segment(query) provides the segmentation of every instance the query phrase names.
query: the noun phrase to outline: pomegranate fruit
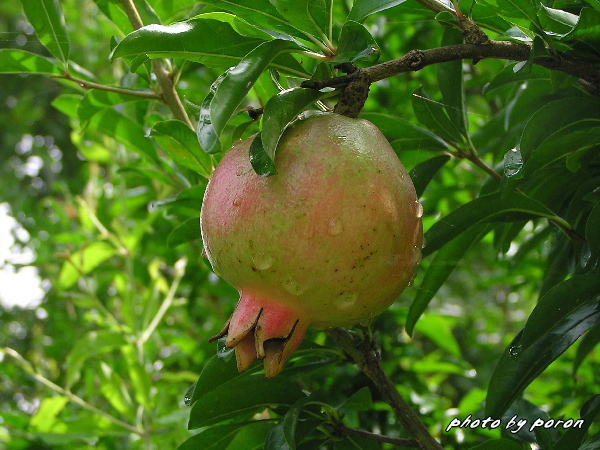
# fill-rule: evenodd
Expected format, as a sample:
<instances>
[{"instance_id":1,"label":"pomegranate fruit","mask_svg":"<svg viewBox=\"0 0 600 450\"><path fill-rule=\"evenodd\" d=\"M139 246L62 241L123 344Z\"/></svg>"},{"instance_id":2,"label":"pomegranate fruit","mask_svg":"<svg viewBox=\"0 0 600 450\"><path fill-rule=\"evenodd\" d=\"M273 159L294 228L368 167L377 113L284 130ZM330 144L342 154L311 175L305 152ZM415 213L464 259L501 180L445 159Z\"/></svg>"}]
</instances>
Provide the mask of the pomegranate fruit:
<instances>
[{"instance_id":1,"label":"pomegranate fruit","mask_svg":"<svg viewBox=\"0 0 600 450\"><path fill-rule=\"evenodd\" d=\"M308 326L323 328L364 323L388 307L411 280L421 256L422 239L421 210L412 181L382 133L370 122L325 112L297 122L285 132L280 141L277 154L277 175L261 178L251 167L248 153L252 138L236 143L224 156L213 173L206 190L201 213L201 231L205 251L215 273L238 289L240 298L231 318L212 340L227 335L226 346L235 347L238 369L243 372L257 358L263 359L266 377L278 375L293 351L298 347Z\"/></svg>"}]
</instances>

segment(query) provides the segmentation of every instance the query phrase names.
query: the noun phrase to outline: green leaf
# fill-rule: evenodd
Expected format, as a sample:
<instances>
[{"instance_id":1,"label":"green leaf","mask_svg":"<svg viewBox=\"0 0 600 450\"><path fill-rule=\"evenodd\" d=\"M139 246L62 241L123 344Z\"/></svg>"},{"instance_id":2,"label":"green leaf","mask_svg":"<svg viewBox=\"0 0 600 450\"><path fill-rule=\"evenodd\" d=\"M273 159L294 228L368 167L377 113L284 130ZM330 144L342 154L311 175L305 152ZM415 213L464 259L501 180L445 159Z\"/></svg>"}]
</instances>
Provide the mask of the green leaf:
<instances>
[{"instance_id":1,"label":"green leaf","mask_svg":"<svg viewBox=\"0 0 600 450\"><path fill-rule=\"evenodd\" d=\"M524 328L519 344L525 348L529 346L554 327L561 320L583 304L590 301L596 300L600 300L600 273L575 274L569 279L562 282L549 289L538 301L536 306L530 315ZM568 298L568 302L564 301Z\"/></svg>"},{"instance_id":2,"label":"green leaf","mask_svg":"<svg viewBox=\"0 0 600 450\"><path fill-rule=\"evenodd\" d=\"M444 105L429 98L423 90L419 88L412 96L412 103L414 112L420 123L445 140L456 144L464 141L463 135L461 131L449 117L445 110Z\"/></svg>"},{"instance_id":3,"label":"green leaf","mask_svg":"<svg viewBox=\"0 0 600 450\"><path fill-rule=\"evenodd\" d=\"M219 450L226 449L240 429L247 427L264 427L271 423L268 421L247 421L249 422L234 423L221 425L217 425L206 428L190 438L180 445L177 450Z\"/></svg>"},{"instance_id":4,"label":"green leaf","mask_svg":"<svg viewBox=\"0 0 600 450\"><path fill-rule=\"evenodd\" d=\"M110 330L104 329L105 330L92 331L78 338L74 346L68 355L66 361L66 370L65 379L66 387L70 388L74 383L78 381L85 363L88 359L111 351L125 344L124 336Z\"/></svg>"},{"instance_id":5,"label":"green leaf","mask_svg":"<svg viewBox=\"0 0 600 450\"><path fill-rule=\"evenodd\" d=\"M576 355L573 362L573 375L574 377L579 367L584 360L586 356L592 352L600 342L600 324L590 329L585 335L581 341L577 349Z\"/></svg>"},{"instance_id":6,"label":"green leaf","mask_svg":"<svg viewBox=\"0 0 600 450\"><path fill-rule=\"evenodd\" d=\"M388 140L397 152L405 150L428 150L435 151L448 149L448 145L439 137L429 131L414 125L404 119L390 115L381 113L373 113L369 112L360 114L360 118L366 119L375 124Z\"/></svg>"},{"instance_id":7,"label":"green leaf","mask_svg":"<svg viewBox=\"0 0 600 450\"><path fill-rule=\"evenodd\" d=\"M556 326L525 348L521 346L520 341L522 334L520 333L506 349L498 363L490 380L486 402L486 415L500 417L519 394L550 364L557 358L581 335L590 328L600 323L600 305L596 302L589 302L582 305L568 316L559 321Z\"/></svg>"},{"instance_id":8,"label":"green leaf","mask_svg":"<svg viewBox=\"0 0 600 450\"><path fill-rule=\"evenodd\" d=\"M133 27L127 15L119 3L113 0L94 0L94 2L98 8L109 20L113 22L116 26L122 33L126 34L132 31Z\"/></svg>"},{"instance_id":9,"label":"green leaf","mask_svg":"<svg viewBox=\"0 0 600 450\"><path fill-rule=\"evenodd\" d=\"M126 416L130 414L133 410L133 404L126 385L120 376L115 372L111 366L102 361L101 360L98 373L100 380L100 390L109 403L120 413Z\"/></svg>"},{"instance_id":10,"label":"green leaf","mask_svg":"<svg viewBox=\"0 0 600 450\"><path fill-rule=\"evenodd\" d=\"M495 193L482 196L460 207L443 218L430 227L425 236L426 244L423 250L424 255L430 254L438 249L470 227L478 223L485 222L515 221L538 217L543 217L561 222L565 222L543 204L521 193L513 191L505 193Z\"/></svg>"},{"instance_id":11,"label":"green leaf","mask_svg":"<svg viewBox=\"0 0 600 450\"><path fill-rule=\"evenodd\" d=\"M515 64L509 64L501 71L489 82L484 85L484 93L487 95L495 94L499 89L513 83L520 83L524 81L546 80L550 81L550 73L548 69L537 65L532 65L529 71L522 70L516 71L514 70Z\"/></svg>"},{"instance_id":12,"label":"green leaf","mask_svg":"<svg viewBox=\"0 0 600 450\"><path fill-rule=\"evenodd\" d=\"M199 145L195 134L184 122L177 120L168 120L155 123L151 131L151 136L157 140L159 144L169 155L174 161L182 166L193 170L208 179L213 169L211 157L204 152Z\"/></svg>"},{"instance_id":13,"label":"green leaf","mask_svg":"<svg viewBox=\"0 0 600 450\"><path fill-rule=\"evenodd\" d=\"M291 405L303 395L300 389L290 381L282 377L267 379L261 374L250 374L246 376L239 376L231 379L219 385L198 398L192 406L188 428L191 429L206 426L252 412L270 405Z\"/></svg>"},{"instance_id":14,"label":"green leaf","mask_svg":"<svg viewBox=\"0 0 600 450\"><path fill-rule=\"evenodd\" d=\"M58 66L54 60L27 51L15 49L0 49L0 73L26 73L52 75L60 75L65 72Z\"/></svg>"},{"instance_id":15,"label":"green leaf","mask_svg":"<svg viewBox=\"0 0 600 450\"><path fill-rule=\"evenodd\" d=\"M54 57L62 61L66 65L69 55L69 40L64 19L60 5L59 0L22 0L23 9L29 21L35 30L39 40L48 50Z\"/></svg>"},{"instance_id":16,"label":"green leaf","mask_svg":"<svg viewBox=\"0 0 600 450\"><path fill-rule=\"evenodd\" d=\"M296 450L296 430L299 418L303 408L309 399L308 397L303 397L294 403L291 408L289 408L282 420L281 424L286 443L291 450Z\"/></svg>"},{"instance_id":17,"label":"green leaf","mask_svg":"<svg viewBox=\"0 0 600 450\"><path fill-rule=\"evenodd\" d=\"M134 395L137 402L145 407L150 407L150 390L151 382L149 374L145 367L140 362L138 358L137 349L131 345L126 345L121 347L121 351L127 366L130 382L133 387Z\"/></svg>"},{"instance_id":18,"label":"green leaf","mask_svg":"<svg viewBox=\"0 0 600 450\"><path fill-rule=\"evenodd\" d=\"M469 450L523 450L524 448L522 444L517 441L513 439L507 438L503 438L501 439L496 439L487 441L469 448Z\"/></svg>"},{"instance_id":19,"label":"green leaf","mask_svg":"<svg viewBox=\"0 0 600 450\"><path fill-rule=\"evenodd\" d=\"M533 115L524 128L520 143L520 149L526 163L529 157L535 149L543 143L550 141L564 133L568 132L569 127L581 126L581 122L589 121L592 124L600 122L600 100L592 97L566 97L546 103ZM575 102L579 107L573 108L567 105L573 105Z\"/></svg>"},{"instance_id":20,"label":"green leaf","mask_svg":"<svg viewBox=\"0 0 600 450\"><path fill-rule=\"evenodd\" d=\"M410 306L405 326L407 334L412 335L416 324L419 318L426 309L431 300L466 253L470 248L482 239L485 234L489 231L489 225L478 225L469 229L451 241L447 243L438 251L428 267L421 284L418 288L414 299Z\"/></svg>"},{"instance_id":21,"label":"green leaf","mask_svg":"<svg viewBox=\"0 0 600 450\"><path fill-rule=\"evenodd\" d=\"M541 4L542 9L541 10L549 17L557 22L570 27L575 27L579 19L579 16L560 9L556 9L548 7L543 4Z\"/></svg>"},{"instance_id":22,"label":"green leaf","mask_svg":"<svg viewBox=\"0 0 600 450\"><path fill-rule=\"evenodd\" d=\"M105 108L92 116L87 127L94 129L114 139L125 146L128 150L132 150L136 152L140 155L152 161L158 161L157 155L151 141L147 138L142 125L111 108Z\"/></svg>"},{"instance_id":23,"label":"green leaf","mask_svg":"<svg viewBox=\"0 0 600 450\"><path fill-rule=\"evenodd\" d=\"M580 417L583 421L581 428L577 427L574 427L568 430L556 443L552 450L570 450L576 448L582 449L580 447L590 427L600 414L600 395L597 394L591 397L582 407L580 413Z\"/></svg>"},{"instance_id":24,"label":"green leaf","mask_svg":"<svg viewBox=\"0 0 600 450\"><path fill-rule=\"evenodd\" d=\"M461 358L461 353L460 348L456 339L452 332L453 319L449 317L435 314L428 314L421 317L414 328L416 332L425 336L433 342L440 348L445 350L450 354L458 358Z\"/></svg>"},{"instance_id":25,"label":"green leaf","mask_svg":"<svg viewBox=\"0 0 600 450\"><path fill-rule=\"evenodd\" d=\"M347 20L352 20L358 22L363 22L365 18L371 15L396 6L404 2L406 0L355 0L348 16Z\"/></svg>"},{"instance_id":26,"label":"green leaf","mask_svg":"<svg viewBox=\"0 0 600 450\"><path fill-rule=\"evenodd\" d=\"M85 246L71 255L70 260L64 261L58 280L58 287L64 290L68 289L75 284L80 277L91 272L102 263L116 254L116 249L111 245L105 242L94 242Z\"/></svg>"},{"instance_id":27,"label":"green leaf","mask_svg":"<svg viewBox=\"0 0 600 450\"><path fill-rule=\"evenodd\" d=\"M276 9L279 14L290 24L297 29L310 34L318 38L324 36L328 36L331 6L332 0L268 0Z\"/></svg>"},{"instance_id":28,"label":"green leaf","mask_svg":"<svg viewBox=\"0 0 600 450\"><path fill-rule=\"evenodd\" d=\"M462 60L456 60L443 63L436 65L437 71L437 81L441 91L445 109L450 119L463 136L466 136L468 124L467 119L465 103L463 73L463 64ZM463 33L455 28L445 27L441 43L443 47L463 43Z\"/></svg>"},{"instance_id":29,"label":"green leaf","mask_svg":"<svg viewBox=\"0 0 600 450\"><path fill-rule=\"evenodd\" d=\"M235 358L230 355L226 358L221 358L215 355L206 362L194 387L194 389L190 398L190 403L194 402L204 395L210 392L222 384L237 376L243 376L238 373Z\"/></svg>"},{"instance_id":30,"label":"green leaf","mask_svg":"<svg viewBox=\"0 0 600 450\"><path fill-rule=\"evenodd\" d=\"M583 8L580 13L579 20L572 30L561 39L569 41L579 40L594 45L600 44L600 11L589 8Z\"/></svg>"},{"instance_id":31,"label":"green leaf","mask_svg":"<svg viewBox=\"0 0 600 450\"><path fill-rule=\"evenodd\" d=\"M175 247L181 244L196 240L200 238L199 218L195 217L187 220L183 223L174 229L169 235L167 239L167 243L168 247Z\"/></svg>"},{"instance_id":32,"label":"green leaf","mask_svg":"<svg viewBox=\"0 0 600 450\"><path fill-rule=\"evenodd\" d=\"M340 35L338 46L332 62L347 62L373 64L379 57L380 53L380 49L376 41L366 27L358 22L349 20L343 26Z\"/></svg>"},{"instance_id":33,"label":"green leaf","mask_svg":"<svg viewBox=\"0 0 600 450\"><path fill-rule=\"evenodd\" d=\"M588 243L593 253L600 255L600 202L598 202L592 209L587 219L585 230L585 236Z\"/></svg>"},{"instance_id":34,"label":"green leaf","mask_svg":"<svg viewBox=\"0 0 600 450\"><path fill-rule=\"evenodd\" d=\"M449 155L441 155L427 160L414 167L409 173L416 191L417 197L421 197L430 182L441 168L451 159Z\"/></svg>"},{"instance_id":35,"label":"green leaf","mask_svg":"<svg viewBox=\"0 0 600 450\"><path fill-rule=\"evenodd\" d=\"M269 432L265 441L264 450L292 450L287 441L284 430L282 424L278 424L272 428Z\"/></svg>"},{"instance_id":36,"label":"green leaf","mask_svg":"<svg viewBox=\"0 0 600 450\"><path fill-rule=\"evenodd\" d=\"M52 397L47 397L42 400L35 414L31 417L29 425L34 432L51 432L57 421L57 417L69 402L68 398L64 396L54 396Z\"/></svg>"},{"instance_id":37,"label":"green leaf","mask_svg":"<svg viewBox=\"0 0 600 450\"><path fill-rule=\"evenodd\" d=\"M355 392L340 405L335 409L340 409L346 411L367 411L373 408L373 401L370 390L366 385Z\"/></svg>"},{"instance_id":38,"label":"green leaf","mask_svg":"<svg viewBox=\"0 0 600 450\"><path fill-rule=\"evenodd\" d=\"M78 107L78 117L82 123L87 123L92 116L98 112L106 108L121 104L138 101L144 101L140 97L113 92L95 89L91 89L85 94Z\"/></svg>"},{"instance_id":39,"label":"green leaf","mask_svg":"<svg viewBox=\"0 0 600 450\"><path fill-rule=\"evenodd\" d=\"M238 65L228 70L213 83L208 94L201 107L197 131L198 139L202 148L210 154L221 150L220 136L226 124L240 103L259 76L267 67L274 58L282 52L298 48L295 44L284 40L273 40L261 44L245 56Z\"/></svg>"},{"instance_id":40,"label":"green leaf","mask_svg":"<svg viewBox=\"0 0 600 450\"><path fill-rule=\"evenodd\" d=\"M251 161L254 169L259 175L273 175L275 172L275 153L280 139L286 129L306 107L318 99L322 94L315 90L302 88L293 88L281 92L270 99L264 108L262 122L262 130L260 139L255 139L251 145L250 154Z\"/></svg>"},{"instance_id":41,"label":"green leaf","mask_svg":"<svg viewBox=\"0 0 600 450\"><path fill-rule=\"evenodd\" d=\"M169 26L157 25L149 25L134 31L126 36L115 48L110 56L114 58L147 54L150 58L176 57L198 62L211 67L224 68L236 63L244 56L264 40L242 36L235 31L230 24L219 20L209 19L193 19L186 22L180 22Z\"/></svg>"}]
</instances>

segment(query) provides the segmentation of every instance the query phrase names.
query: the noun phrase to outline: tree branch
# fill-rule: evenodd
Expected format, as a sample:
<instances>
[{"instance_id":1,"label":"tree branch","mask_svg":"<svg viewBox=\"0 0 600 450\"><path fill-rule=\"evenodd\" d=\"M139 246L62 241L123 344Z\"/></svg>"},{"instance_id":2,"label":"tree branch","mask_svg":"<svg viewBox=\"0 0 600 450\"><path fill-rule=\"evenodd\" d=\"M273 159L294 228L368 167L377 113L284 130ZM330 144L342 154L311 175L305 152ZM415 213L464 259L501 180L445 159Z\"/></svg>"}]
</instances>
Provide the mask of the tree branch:
<instances>
[{"instance_id":1,"label":"tree branch","mask_svg":"<svg viewBox=\"0 0 600 450\"><path fill-rule=\"evenodd\" d=\"M329 334L344 352L374 384L386 402L390 405L399 421L405 429L414 439L418 447L423 450L442 450L441 446L428 431L418 416L399 394L390 378L384 372L380 364L379 354L373 343L367 337L359 338L347 331L339 328L329 330Z\"/></svg>"},{"instance_id":2,"label":"tree branch","mask_svg":"<svg viewBox=\"0 0 600 450\"><path fill-rule=\"evenodd\" d=\"M176 90L175 86L168 72L159 60L152 60L152 69L156 76L161 89L161 98L171 110L175 118L184 122L192 129L194 129L193 125ZM143 27L143 22L132 0L121 0L121 3L131 23L135 29Z\"/></svg>"},{"instance_id":3,"label":"tree branch","mask_svg":"<svg viewBox=\"0 0 600 450\"><path fill-rule=\"evenodd\" d=\"M526 61L530 58L531 46L524 44L505 41L489 41L479 44L466 43L423 50L412 50L402 57L363 69L359 73L367 75L371 83L393 76L400 73L420 70L427 66L450 61L466 59L472 59L477 60L489 58L507 59L517 61ZM594 65L579 61L569 56L560 54L557 58L543 57L535 58L533 62L549 69L563 72L580 78L590 85L594 86L596 91L600 91L600 69ZM341 88L355 80L356 74L352 73L344 76L324 80L306 81L302 83L302 87L314 89L321 89L327 87Z\"/></svg>"}]
</instances>

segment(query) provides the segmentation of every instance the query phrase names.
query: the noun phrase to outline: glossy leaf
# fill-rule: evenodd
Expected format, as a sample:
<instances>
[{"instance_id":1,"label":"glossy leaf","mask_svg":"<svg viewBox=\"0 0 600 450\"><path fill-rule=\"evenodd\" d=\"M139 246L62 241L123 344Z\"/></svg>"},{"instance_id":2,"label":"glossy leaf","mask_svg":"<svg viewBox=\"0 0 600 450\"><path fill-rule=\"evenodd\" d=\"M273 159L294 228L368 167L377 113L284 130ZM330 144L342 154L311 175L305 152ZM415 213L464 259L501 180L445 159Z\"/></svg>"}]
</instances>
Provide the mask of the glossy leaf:
<instances>
[{"instance_id":1,"label":"glossy leaf","mask_svg":"<svg viewBox=\"0 0 600 450\"><path fill-rule=\"evenodd\" d=\"M592 209L586 221L585 234L586 240L593 252L600 256L600 202L598 202Z\"/></svg>"},{"instance_id":2,"label":"glossy leaf","mask_svg":"<svg viewBox=\"0 0 600 450\"><path fill-rule=\"evenodd\" d=\"M352 8L348 16L348 20L352 20L358 22L363 22L368 16L385 10L404 3L405 0L355 0L353 3Z\"/></svg>"},{"instance_id":3,"label":"glossy leaf","mask_svg":"<svg viewBox=\"0 0 600 450\"><path fill-rule=\"evenodd\" d=\"M419 164L412 169L409 174L415 188L417 197L421 198L431 180L434 178L437 173L450 159L450 155L440 155L425 161Z\"/></svg>"},{"instance_id":4,"label":"glossy leaf","mask_svg":"<svg viewBox=\"0 0 600 450\"><path fill-rule=\"evenodd\" d=\"M284 51L297 48L294 44L284 40L274 40L263 43L247 54L237 66L231 68L218 78L212 85L209 93L202 104L197 130L197 135L201 146L206 152L213 153L221 150L220 135L228 121L240 103L259 76L276 56Z\"/></svg>"},{"instance_id":5,"label":"glossy leaf","mask_svg":"<svg viewBox=\"0 0 600 450\"><path fill-rule=\"evenodd\" d=\"M63 70L53 60L27 51L15 49L0 49L0 73L25 73L51 75L59 75L63 74Z\"/></svg>"},{"instance_id":6,"label":"glossy leaf","mask_svg":"<svg viewBox=\"0 0 600 450\"><path fill-rule=\"evenodd\" d=\"M177 163L185 167L193 170L208 179L212 171L212 162L211 157L204 152L199 145L195 134L185 123L173 119L156 123L152 129L151 136L158 140L161 146L173 159Z\"/></svg>"},{"instance_id":7,"label":"glossy leaf","mask_svg":"<svg viewBox=\"0 0 600 450\"><path fill-rule=\"evenodd\" d=\"M260 139L255 139L250 149L250 156L252 165L257 174L262 175L273 175L275 172L275 155L278 143L287 128L306 107L318 99L322 94L315 90L302 88L293 88L281 92L271 98L264 108L262 122L262 130Z\"/></svg>"},{"instance_id":8,"label":"glossy leaf","mask_svg":"<svg viewBox=\"0 0 600 450\"><path fill-rule=\"evenodd\" d=\"M440 248L456 236L475 224L483 222L493 222L521 220L537 217L543 217L556 220L556 215L543 204L518 192L513 191L505 194L495 193L483 196L463 205L431 226L425 236L427 244L423 251L423 255L428 255Z\"/></svg>"},{"instance_id":9,"label":"glossy leaf","mask_svg":"<svg viewBox=\"0 0 600 450\"><path fill-rule=\"evenodd\" d=\"M331 0L268 0L276 9L279 14L290 24L295 28L312 35L317 38L328 35L331 5Z\"/></svg>"},{"instance_id":10,"label":"glossy leaf","mask_svg":"<svg viewBox=\"0 0 600 450\"><path fill-rule=\"evenodd\" d=\"M432 132L436 134L448 142L459 143L463 142L463 136L460 129L456 125L449 117L444 107L444 105L428 97L424 91L421 89L413 93L412 100L413 110L420 123L426 127Z\"/></svg>"},{"instance_id":11,"label":"glossy leaf","mask_svg":"<svg viewBox=\"0 0 600 450\"><path fill-rule=\"evenodd\" d=\"M496 367L490 381L486 401L486 414L493 416L500 416L520 393L552 362L562 354L581 335L590 328L600 323L600 305L596 302L587 302L559 322L549 331L541 336L527 347L523 349L520 344L521 334L519 334L507 348Z\"/></svg>"},{"instance_id":12,"label":"glossy leaf","mask_svg":"<svg viewBox=\"0 0 600 450\"><path fill-rule=\"evenodd\" d=\"M596 300L600 302L600 274L595 273L573 275L571 278L560 283L549 290L539 299L537 304L528 319L523 331L519 344L526 348L550 330L561 320L583 304L587 302ZM568 298L568 302L564 301Z\"/></svg>"},{"instance_id":13,"label":"glossy leaf","mask_svg":"<svg viewBox=\"0 0 600 450\"><path fill-rule=\"evenodd\" d=\"M291 405L303 395L299 388L288 380L281 377L270 379L265 378L262 374L236 377L225 382L201 396L193 403L188 427L191 429L205 426L216 423L255 411L270 405Z\"/></svg>"},{"instance_id":14,"label":"glossy leaf","mask_svg":"<svg viewBox=\"0 0 600 450\"><path fill-rule=\"evenodd\" d=\"M600 342L600 325L597 325L589 330L585 335L578 346L575 358L573 362L573 375L575 375L578 369L587 356L593 351Z\"/></svg>"},{"instance_id":15,"label":"glossy leaf","mask_svg":"<svg viewBox=\"0 0 600 450\"><path fill-rule=\"evenodd\" d=\"M211 67L226 67L237 63L244 56L264 40L242 36L235 31L230 24L215 19L193 19L188 21L166 26L160 25L149 25L134 31L126 36L114 49L110 58L114 58L144 54L154 58L167 57L178 57L202 63Z\"/></svg>"},{"instance_id":16,"label":"glossy leaf","mask_svg":"<svg viewBox=\"0 0 600 450\"><path fill-rule=\"evenodd\" d=\"M482 239L485 234L489 231L489 226L485 224L472 227L451 241L447 243L438 251L428 267L422 281L417 290L415 297L410 306L405 326L407 334L412 335L414 330L415 325L422 314L426 309L431 300L443 284L467 251L474 245Z\"/></svg>"},{"instance_id":17,"label":"glossy leaf","mask_svg":"<svg viewBox=\"0 0 600 450\"><path fill-rule=\"evenodd\" d=\"M343 26L340 35L338 46L334 57L332 61L341 63L342 62L362 63L371 64L377 60L380 54L379 46L371 34L365 26L355 21L348 20Z\"/></svg>"},{"instance_id":18,"label":"glossy leaf","mask_svg":"<svg viewBox=\"0 0 600 450\"><path fill-rule=\"evenodd\" d=\"M265 441L264 450L293 450L288 443L285 434L282 424L278 424L272 428L269 432Z\"/></svg>"},{"instance_id":19,"label":"glossy leaf","mask_svg":"<svg viewBox=\"0 0 600 450\"><path fill-rule=\"evenodd\" d=\"M80 277L89 273L105 261L115 255L116 251L115 247L105 242L100 241L91 243L86 245L76 252L71 255L69 260L63 264L58 280L58 285L63 289L67 289L75 284Z\"/></svg>"},{"instance_id":20,"label":"glossy leaf","mask_svg":"<svg viewBox=\"0 0 600 450\"><path fill-rule=\"evenodd\" d=\"M571 31L563 37L563 40L568 41L578 40L597 45L600 41L600 10L596 10L591 8L583 8L580 13L580 15L576 25Z\"/></svg>"},{"instance_id":21,"label":"glossy leaf","mask_svg":"<svg viewBox=\"0 0 600 450\"><path fill-rule=\"evenodd\" d=\"M437 71L437 81L441 91L445 109L449 117L461 134L466 135L468 126L466 111L464 90L463 73L463 64L462 60L456 60L443 63L436 65ZM442 46L462 44L464 38L462 32L454 28L446 27L441 42Z\"/></svg>"},{"instance_id":22,"label":"glossy leaf","mask_svg":"<svg viewBox=\"0 0 600 450\"><path fill-rule=\"evenodd\" d=\"M62 12L60 4L58 0L22 0L23 9L28 19L34 28L40 41L54 57L66 64L69 57L69 39L64 18Z\"/></svg>"},{"instance_id":23,"label":"glossy leaf","mask_svg":"<svg viewBox=\"0 0 600 450\"><path fill-rule=\"evenodd\" d=\"M216 354L207 360L194 387L194 389L190 398L190 402L193 403L201 397L226 382L237 376L243 376L238 373L235 359L232 354L226 358L219 358Z\"/></svg>"}]
</instances>

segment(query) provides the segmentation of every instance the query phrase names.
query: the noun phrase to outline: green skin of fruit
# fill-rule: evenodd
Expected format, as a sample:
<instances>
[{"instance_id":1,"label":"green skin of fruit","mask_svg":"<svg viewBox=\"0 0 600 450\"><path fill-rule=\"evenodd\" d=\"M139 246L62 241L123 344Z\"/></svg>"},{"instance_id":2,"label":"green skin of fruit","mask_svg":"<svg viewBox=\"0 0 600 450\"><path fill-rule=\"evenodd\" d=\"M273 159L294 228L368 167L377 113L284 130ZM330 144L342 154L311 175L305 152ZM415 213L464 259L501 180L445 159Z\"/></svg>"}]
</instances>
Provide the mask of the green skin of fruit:
<instances>
[{"instance_id":1,"label":"green skin of fruit","mask_svg":"<svg viewBox=\"0 0 600 450\"><path fill-rule=\"evenodd\" d=\"M267 334L253 340L259 358L265 356L260 341L281 337L299 343L291 337L292 325L302 334L308 325L323 328L367 322L390 305L410 281L420 260L422 243L421 206L418 202L412 182L387 140L373 124L365 120L327 113L299 121L286 131L279 144L277 154L277 175L263 178L254 172L249 162L249 149L252 138L237 143L225 155L215 170L207 187L201 213L201 229L205 251L215 273L241 291L241 300L228 332L228 345L235 346L245 338L248 350L252 347L251 339L246 337L254 326ZM256 312L261 309L262 322L257 322ZM282 358L287 358L291 352L287 348ZM272 308L280 312L268 317Z\"/></svg>"}]
</instances>

